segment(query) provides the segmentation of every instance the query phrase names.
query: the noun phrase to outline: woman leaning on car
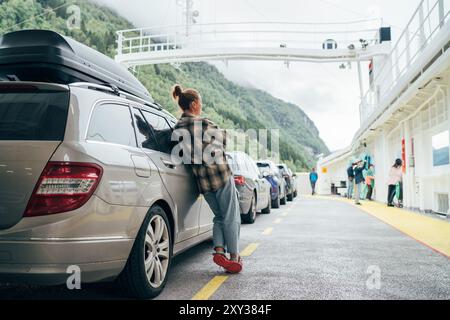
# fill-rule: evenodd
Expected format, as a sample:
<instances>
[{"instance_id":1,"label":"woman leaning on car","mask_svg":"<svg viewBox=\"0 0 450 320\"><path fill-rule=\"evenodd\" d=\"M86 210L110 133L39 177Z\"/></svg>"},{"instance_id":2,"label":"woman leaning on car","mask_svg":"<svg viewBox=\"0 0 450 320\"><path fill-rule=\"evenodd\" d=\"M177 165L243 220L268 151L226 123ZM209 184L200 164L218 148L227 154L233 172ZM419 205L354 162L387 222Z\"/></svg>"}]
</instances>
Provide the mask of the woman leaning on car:
<instances>
[{"instance_id":1,"label":"woman leaning on car","mask_svg":"<svg viewBox=\"0 0 450 320\"><path fill-rule=\"evenodd\" d=\"M213 261L230 273L237 273L241 272L243 264L239 254L240 214L239 204L232 174L225 155L226 142L225 135L222 131L222 143L217 144L217 139L206 139L210 131L216 132L220 129L211 121L201 117L202 111L202 98L196 90L190 89L185 90L179 85L175 85L172 92L173 97L182 111L182 115L175 127L175 131L185 129L190 135L190 141L184 139L179 143L183 144L182 151L190 150L189 164L184 163L190 166L197 181L199 189L215 215L214 221L213 234L214 248ZM214 150L214 162L208 161L203 150ZM201 145L202 155L195 154L196 148ZM228 259L227 253L231 254ZM184 154L182 159L186 159Z\"/></svg>"}]
</instances>

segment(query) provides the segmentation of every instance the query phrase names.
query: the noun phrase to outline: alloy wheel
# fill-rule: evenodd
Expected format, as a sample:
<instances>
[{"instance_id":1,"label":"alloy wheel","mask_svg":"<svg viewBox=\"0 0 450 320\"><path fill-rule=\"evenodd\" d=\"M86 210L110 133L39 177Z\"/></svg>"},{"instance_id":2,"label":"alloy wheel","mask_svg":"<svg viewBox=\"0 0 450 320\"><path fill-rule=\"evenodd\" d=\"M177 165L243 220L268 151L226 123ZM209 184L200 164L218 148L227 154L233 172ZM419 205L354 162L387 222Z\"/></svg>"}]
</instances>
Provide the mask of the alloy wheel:
<instances>
[{"instance_id":1,"label":"alloy wheel","mask_svg":"<svg viewBox=\"0 0 450 320\"><path fill-rule=\"evenodd\" d=\"M170 250L170 239L167 225L164 219L159 215L155 215L151 220L146 231L144 250L144 262L147 279L152 287L157 288L161 286L167 274L169 264Z\"/></svg>"}]
</instances>

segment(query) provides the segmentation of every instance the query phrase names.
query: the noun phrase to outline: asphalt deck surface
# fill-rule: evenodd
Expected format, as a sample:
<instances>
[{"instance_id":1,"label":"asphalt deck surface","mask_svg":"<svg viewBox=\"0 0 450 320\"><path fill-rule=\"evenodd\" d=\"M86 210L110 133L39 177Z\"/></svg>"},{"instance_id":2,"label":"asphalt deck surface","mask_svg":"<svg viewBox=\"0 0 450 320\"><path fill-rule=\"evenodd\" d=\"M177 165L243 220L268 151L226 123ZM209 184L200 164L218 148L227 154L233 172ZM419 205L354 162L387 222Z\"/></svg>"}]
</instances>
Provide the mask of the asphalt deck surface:
<instances>
[{"instance_id":1,"label":"asphalt deck surface","mask_svg":"<svg viewBox=\"0 0 450 320\"><path fill-rule=\"evenodd\" d=\"M157 299L190 299L200 292L212 299L252 300L257 299L285 299L290 300L309 299L450 299L450 258L440 254L374 217L349 204L332 200L305 198L300 198L278 210L272 210L271 215L259 215L254 225L243 225L241 232L241 250L252 244L259 244L250 256L244 258L244 271L238 275L227 275L212 263L211 242L206 242L176 257L173 262L169 280L164 291ZM0 284L0 299L111 299L120 298L120 290L109 284L83 285L82 290L70 291L62 287L6 286ZM200 290L217 276L229 276L217 289Z\"/></svg>"}]
</instances>

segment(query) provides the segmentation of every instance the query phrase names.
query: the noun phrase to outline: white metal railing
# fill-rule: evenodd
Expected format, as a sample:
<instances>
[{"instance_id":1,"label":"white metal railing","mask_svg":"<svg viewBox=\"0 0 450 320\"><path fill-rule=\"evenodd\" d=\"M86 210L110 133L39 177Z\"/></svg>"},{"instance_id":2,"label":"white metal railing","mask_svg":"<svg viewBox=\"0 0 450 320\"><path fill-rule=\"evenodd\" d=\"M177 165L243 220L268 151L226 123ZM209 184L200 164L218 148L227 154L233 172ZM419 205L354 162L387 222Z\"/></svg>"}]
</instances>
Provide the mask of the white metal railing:
<instances>
[{"instance_id":1,"label":"white metal railing","mask_svg":"<svg viewBox=\"0 0 450 320\"><path fill-rule=\"evenodd\" d=\"M372 86L363 98L360 106L361 126L363 127L365 123L371 116L375 112L382 106L385 99L396 86L408 70L412 66L419 60L423 51L439 33L439 32L448 22L449 18L450 0L423 0L418 7L397 41L385 63L377 70L377 74L372 83Z\"/></svg>"},{"instance_id":2,"label":"white metal railing","mask_svg":"<svg viewBox=\"0 0 450 320\"><path fill-rule=\"evenodd\" d=\"M357 47L360 43L360 39L366 40L368 44L374 43L378 40L377 32L383 21L379 19L364 20L342 23L306 23L260 22L220 23L185 25L167 26L122 30L117 32L118 40L118 57L136 53L149 53L159 51L170 51L188 48L200 49L214 47L232 48L241 47L266 47L276 48L283 47L307 49L322 49L323 42L328 39L334 39L340 48L346 49L351 44Z\"/></svg>"}]
</instances>

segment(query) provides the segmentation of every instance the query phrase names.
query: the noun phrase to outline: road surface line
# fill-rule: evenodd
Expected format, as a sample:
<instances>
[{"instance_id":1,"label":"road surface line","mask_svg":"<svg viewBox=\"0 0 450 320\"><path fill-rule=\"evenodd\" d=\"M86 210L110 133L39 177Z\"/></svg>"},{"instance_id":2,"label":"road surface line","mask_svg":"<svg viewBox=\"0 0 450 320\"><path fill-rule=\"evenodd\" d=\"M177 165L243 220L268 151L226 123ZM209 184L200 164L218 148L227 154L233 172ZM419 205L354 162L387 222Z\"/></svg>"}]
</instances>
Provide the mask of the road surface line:
<instances>
[{"instance_id":1,"label":"road surface line","mask_svg":"<svg viewBox=\"0 0 450 320\"><path fill-rule=\"evenodd\" d=\"M274 222L275 224L279 224L284 220L280 218L276 219Z\"/></svg>"},{"instance_id":2,"label":"road surface line","mask_svg":"<svg viewBox=\"0 0 450 320\"><path fill-rule=\"evenodd\" d=\"M194 295L191 300L208 300L220 287L228 278L228 276L216 276Z\"/></svg>"},{"instance_id":3,"label":"road surface line","mask_svg":"<svg viewBox=\"0 0 450 320\"><path fill-rule=\"evenodd\" d=\"M266 235L271 235L274 229L275 228L270 227L272 228L269 228L265 229L263 233L261 234Z\"/></svg>"},{"instance_id":4,"label":"road surface line","mask_svg":"<svg viewBox=\"0 0 450 320\"><path fill-rule=\"evenodd\" d=\"M259 247L260 243L253 243L251 244L250 244L239 254L243 257L248 257L252 255L256 250Z\"/></svg>"},{"instance_id":5,"label":"road surface line","mask_svg":"<svg viewBox=\"0 0 450 320\"><path fill-rule=\"evenodd\" d=\"M282 215L283 217L287 217L289 213L288 212L284 212Z\"/></svg>"}]
</instances>

